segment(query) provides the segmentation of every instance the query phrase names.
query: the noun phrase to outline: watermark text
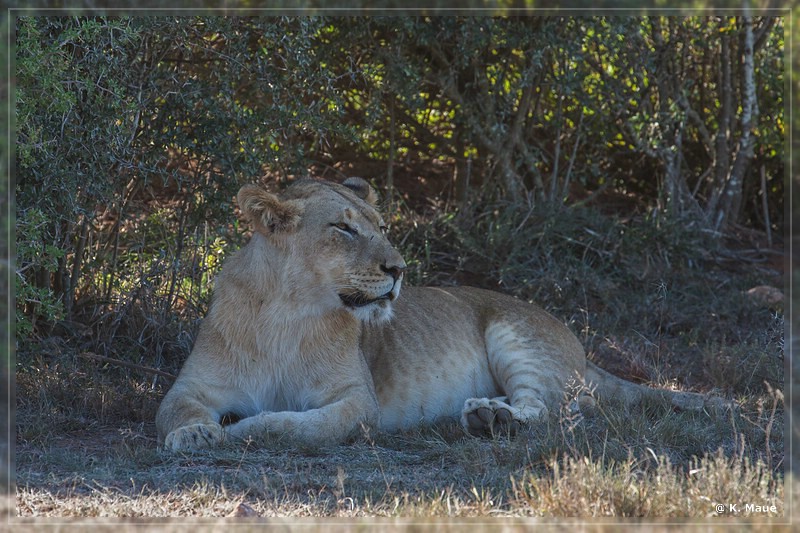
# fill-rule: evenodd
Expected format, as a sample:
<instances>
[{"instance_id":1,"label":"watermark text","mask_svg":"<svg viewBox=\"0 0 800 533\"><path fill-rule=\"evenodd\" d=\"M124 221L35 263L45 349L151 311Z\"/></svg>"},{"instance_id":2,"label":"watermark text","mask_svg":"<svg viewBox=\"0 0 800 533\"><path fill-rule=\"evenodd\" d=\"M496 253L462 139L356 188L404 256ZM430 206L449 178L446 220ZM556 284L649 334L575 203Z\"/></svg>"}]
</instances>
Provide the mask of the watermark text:
<instances>
[{"instance_id":1,"label":"watermark text","mask_svg":"<svg viewBox=\"0 0 800 533\"><path fill-rule=\"evenodd\" d=\"M727 514L738 514L742 513L751 514L778 514L777 505L762 505L750 503L740 504L726 503L724 504L720 503L715 505L715 510L718 515Z\"/></svg>"}]
</instances>

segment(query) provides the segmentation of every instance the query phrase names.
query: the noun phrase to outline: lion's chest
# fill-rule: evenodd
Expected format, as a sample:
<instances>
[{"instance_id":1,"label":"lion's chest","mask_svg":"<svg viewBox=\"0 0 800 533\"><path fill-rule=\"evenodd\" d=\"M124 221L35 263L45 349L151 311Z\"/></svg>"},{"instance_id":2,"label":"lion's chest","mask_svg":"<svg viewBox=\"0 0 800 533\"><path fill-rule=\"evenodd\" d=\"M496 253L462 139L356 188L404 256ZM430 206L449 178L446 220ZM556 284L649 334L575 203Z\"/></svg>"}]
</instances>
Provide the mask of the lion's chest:
<instances>
[{"instance_id":1,"label":"lion's chest","mask_svg":"<svg viewBox=\"0 0 800 533\"><path fill-rule=\"evenodd\" d=\"M318 317L310 316L292 320L286 318L292 315L270 306L265 306L246 335L236 348L239 354L237 358L241 363L235 371L234 386L244 392L245 404L241 407L245 415L263 412L294 411L305 411L321 407L329 400L327 390L346 377L340 374L350 369L350 358L359 355L356 346L358 335L357 323L347 314L342 313L347 320L343 321L337 316Z\"/></svg>"},{"instance_id":2,"label":"lion's chest","mask_svg":"<svg viewBox=\"0 0 800 533\"><path fill-rule=\"evenodd\" d=\"M234 378L237 388L245 393L244 414L255 414L265 411L302 411L313 407L307 393L309 371L301 369L303 359L302 348L302 340L291 327L264 319L250 341L240 348L240 366L236 369Z\"/></svg>"}]
</instances>

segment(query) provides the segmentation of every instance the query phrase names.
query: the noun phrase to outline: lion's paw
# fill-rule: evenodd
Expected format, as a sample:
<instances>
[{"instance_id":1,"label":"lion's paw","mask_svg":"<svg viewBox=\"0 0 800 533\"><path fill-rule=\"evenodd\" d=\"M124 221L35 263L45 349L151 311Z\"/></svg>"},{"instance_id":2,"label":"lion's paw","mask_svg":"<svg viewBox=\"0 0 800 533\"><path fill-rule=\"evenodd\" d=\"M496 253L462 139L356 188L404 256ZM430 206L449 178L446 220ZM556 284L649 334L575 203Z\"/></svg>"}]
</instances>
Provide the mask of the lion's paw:
<instances>
[{"instance_id":1,"label":"lion's paw","mask_svg":"<svg viewBox=\"0 0 800 533\"><path fill-rule=\"evenodd\" d=\"M474 398L465 401L461 421L463 426L472 436L494 438L500 436L513 437L519 430L522 424L513 415L511 406L498 399Z\"/></svg>"},{"instance_id":2,"label":"lion's paw","mask_svg":"<svg viewBox=\"0 0 800 533\"><path fill-rule=\"evenodd\" d=\"M222 426L218 424L205 424L200 423L181 427L169 433L165 439L165 448L173 452L186 451L209 448L219 445L224 441L225 435Z\"/></svg>"}]
</instances>

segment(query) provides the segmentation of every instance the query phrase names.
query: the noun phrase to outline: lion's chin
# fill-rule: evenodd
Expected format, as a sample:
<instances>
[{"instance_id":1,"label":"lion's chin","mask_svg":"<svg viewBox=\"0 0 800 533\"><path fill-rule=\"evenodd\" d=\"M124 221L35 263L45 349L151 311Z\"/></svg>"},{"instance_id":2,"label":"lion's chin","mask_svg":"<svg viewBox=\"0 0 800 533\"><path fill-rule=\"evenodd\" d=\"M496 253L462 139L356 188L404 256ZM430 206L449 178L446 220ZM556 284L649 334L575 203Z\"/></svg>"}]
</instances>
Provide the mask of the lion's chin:
<instances>
[{"instance_id":1,"label":"lion's chin","mask_svg":"<svg viewBox=\"0 0 800 533\"><path fill-rule=\"evenodd\" d=\"M394 284L390 291L377 298L370 298L362 294L339 294L340 299L345 308L359 320L366 323L377 324L388 322L393 317L393 310L392 303L399 297L402 280L402 278Z\"/></svg>"},{"instance_id":2,"label":"lion's chin","mask_svg":"<svg viewBox=\"0 0 800 533\"><path fill-rule=\"evenodd\" d=\"M370 324L376 325L390 321L393 315L393 309L389 299L379 299L368 304L357 307L346 306L345 308L356 317L359 321Z\"/></svg>"}]
</instances>

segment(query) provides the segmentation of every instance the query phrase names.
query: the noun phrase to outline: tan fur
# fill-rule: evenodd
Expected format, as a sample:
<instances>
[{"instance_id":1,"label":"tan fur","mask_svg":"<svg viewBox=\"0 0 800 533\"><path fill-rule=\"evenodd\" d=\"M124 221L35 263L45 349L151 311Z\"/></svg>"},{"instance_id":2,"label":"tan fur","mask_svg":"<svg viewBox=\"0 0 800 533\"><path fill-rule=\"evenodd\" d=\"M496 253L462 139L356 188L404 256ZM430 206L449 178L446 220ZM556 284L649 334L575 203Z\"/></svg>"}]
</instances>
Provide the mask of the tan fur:
<instances>
[{"instance_id":1,"label":"tan fur","mask_svg":"<svg viewBox=\"0 0 800 533\"><path fill-rule=\"evenodd\" d=\"M516 430L521 424L532 424L564 401L567 387L586 378L603 393L632 401L654 394L685 408L702 408L707 404L701 395L650 389L621 380L586 362L583 347L566 326L536 306L494 292L471 288L406 288L398 299L405 263L383 234L384 223L374 206L376 195L365 181L353 177L341 185L315 180L302 180L276 196L256 186L243 186L238 199L243 214L256 229L250 242L228 260L217 279L214 299L191 353L176 382L162 402L156 418L159 440L170 450L184 450L214 446L228 439L284 438L302 445L338 444L368 424L392 431L447 417L458 418L470 433L480 435ZM219 423L225 414L234 414L241 420L224 428Z\"/></svg>"}]
</instances>

